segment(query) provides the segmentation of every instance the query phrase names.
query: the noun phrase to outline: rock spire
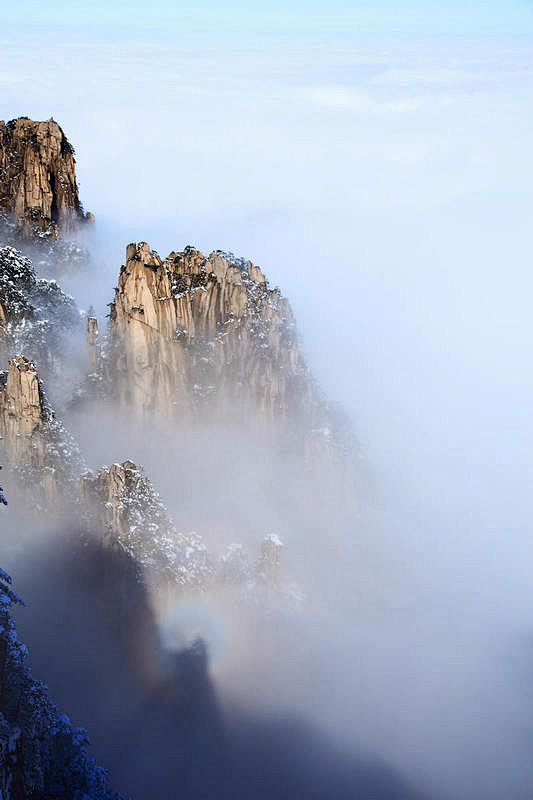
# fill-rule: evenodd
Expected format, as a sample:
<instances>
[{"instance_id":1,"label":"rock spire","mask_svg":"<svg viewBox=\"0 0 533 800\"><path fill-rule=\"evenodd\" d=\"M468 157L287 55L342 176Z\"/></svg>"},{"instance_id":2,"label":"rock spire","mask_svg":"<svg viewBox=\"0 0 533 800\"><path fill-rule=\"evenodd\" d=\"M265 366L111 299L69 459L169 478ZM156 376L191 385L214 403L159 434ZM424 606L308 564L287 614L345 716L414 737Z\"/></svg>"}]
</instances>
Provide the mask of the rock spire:
<instances>
[{"instance_id":1,"label":"rock spire","mask_svg":"<svg viewBox=\"0 0 533 800\"><path fill-rule=\"evenodd\" d=\"M171 254L164 260L145 243L127 245L125 265L121 269L110 317L110 338L114 353L115 385L121 402L144 414L156 412L167 417L220 417L237 419L255 413L265 420L285 419L298 424L304 415L307 425L317 425L324 410L298 347L294 318L288 302L277 289L270 288L261 270L250 262L216 250L207 257L192 247Z\"/></svg>"},{"instance_id":2,"label":"rock spire","mask_svg":"<svg viewBox=\"0 0 533 800\"><path fill-rule=\"evenodd\" d=\"M56 238L58 234L70 234L77 231L81 223L92 220L92 215L84 213L80 202L75 171L74 150L59 125L52 119L40 122L21 117L8 122L0 121L0 215L14 220L17 229L27 238L44 237Z\"/></svg>"}]
</instances>

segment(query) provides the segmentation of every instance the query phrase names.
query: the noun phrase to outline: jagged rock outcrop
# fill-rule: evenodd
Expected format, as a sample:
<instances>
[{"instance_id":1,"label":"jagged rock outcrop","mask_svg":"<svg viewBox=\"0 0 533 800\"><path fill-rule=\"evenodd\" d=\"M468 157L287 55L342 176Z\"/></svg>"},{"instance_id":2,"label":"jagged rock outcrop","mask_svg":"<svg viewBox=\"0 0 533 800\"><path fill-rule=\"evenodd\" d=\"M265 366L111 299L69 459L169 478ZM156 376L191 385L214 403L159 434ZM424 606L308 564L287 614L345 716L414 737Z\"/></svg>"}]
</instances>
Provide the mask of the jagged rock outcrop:
<instances>
[{"instance_id":1,"label":"jagged rock outcrop","mask_svg":"<svg viewBox=\"0 0 533 800\"><path fill-rule=\"evenodd\" d=\"M87 319L86 335L88 354L88 368L89 374L93 374L97 373L100 367L101 348L100 345L99 332L97 319L90 315Z\"/></svg>"},{"instance_id":2,"label":"jagged rock outcrop","mask_svg":"<svg viewBox=\"0 0 533 800\"><path fill-rule=\"evenodd\" d=\"M149 582L171 581L181 586L205 587L212 577L213 567L204 543L196 533L183 534L177 532L163 503L142 470L130 461L101 468L97 473L87 471L80 479L80 492L85 518L106 532L106 538L109 544L116 544L132 556L142 569Z\"/></svg>"},{"instance_id":3,"label":"jagged rock outcrop","mask_svg":"<svg viewBox=\"0 0 533 800\"><path fill-rule=\"evenodd\" d=\"M32 262L12 246L0 247L0 356L5 362L16 353L22 352L39 366L40 371L48 378L53 374L55 378L61 379L65 377L64 360L77 335L81 336L81 326L80 315L72 298L64 293L56 282L37 278Z\"/></svg>"},{"instance_id":4,"label":"jagged rock outcrop","mask_svg":"<svg viewBox=\"0 0 533 800\"><path fill-rule=\"evenodd\" d=\"M262 271L250 262L216 251L206 258L201 252L189 247L182 252L172 252L164 261L145 243L128 245L110 314L110 340L103 370L108 370L105 383L123 405L131 407L144 415L156 413L164 417L235 420L252 417L266 421L287 421L293 435L300 430L323 430L326 410L298 348L295 324L289 304L277 289L270 289Z\"/></svg>"},{"instance_id":5,"label":"jagged rock outcrop","mask_svg":"<svg viewBox=\"0 0 533 800\"><path fill-rule=\"evenodd\" d=\"M72 476L81 471L81 459L77 447L60 422L56 420L54 413L47 403L34 364L21 355L11 360L8 371L0 372L0 459L17 484L18 488L32 498L32 504L36 510L52 505L60 495L66 496L71 493L74 485Z\"/></svg>"},{"instance_id":6,"label":"jagged rock outcrop","mask_svg":"<svg viewBox=\"0 0 533 800\"><path fill-rule=\"evenodd\" d=\"M195 532L178 533L163 503L142 470L129 460L121 464L117 463L94 472L88 471L80 477L80 491L82 511L87 527L94 533L100 531L106 548L117 548L127 554L137 566L139 576L155 594L158 607L173 606L179 593L185 590L214 591L218 588L231 587L235 602L265 602L265 591L284 605L294 606L295 587L286 585L281 581L281 559L282 543L276 534L268 534L261 542L259 557L255 560L249 557L242 544L232 542L220 556L209 551L202 537Z\"/></svg>"},{"instance_id":7,"label":"jagged rock outcrop","mask_svg":"<svg viewBox=\"0 0 533 800\"><path fill-rule=\"evenodd\" d=\"M8 220L12 220L17 230L26 238L47 237L55 238L60 234L76 232L81 224L92 219L92 215L84 213L80 202L75 171L74 150L59 125L52 119L45 121L33 121L24 116L7 122L0 121L0 213Z\"/></svg>"}]
</instances>

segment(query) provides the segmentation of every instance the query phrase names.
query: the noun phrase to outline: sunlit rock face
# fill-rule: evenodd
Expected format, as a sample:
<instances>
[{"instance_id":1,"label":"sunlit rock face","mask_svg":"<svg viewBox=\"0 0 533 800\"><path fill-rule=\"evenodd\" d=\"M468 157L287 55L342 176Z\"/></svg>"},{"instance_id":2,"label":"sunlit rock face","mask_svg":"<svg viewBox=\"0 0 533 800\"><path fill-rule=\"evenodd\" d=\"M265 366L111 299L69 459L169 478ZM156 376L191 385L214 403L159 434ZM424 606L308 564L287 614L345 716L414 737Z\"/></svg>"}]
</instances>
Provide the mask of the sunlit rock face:
<instances>
[{"instance_id":1,"label":"sunlit rock face","mask_svg":"<svg viewBox=\"0 0 533 800\"><path fill-rule=\"evenodd\" d=\"M0 429L2 438L6 439L12 448L13 454L22 456L27 447L27 441L42 431L47 417L43 395L34 366L22 356L11 360L8 372L3 374L3 383L0 390Z\"/></svg>"},{"instance_id":2,"label":"sunlit rock face","mask_svg":"<svg viewBox=\"0 0 533 800\"><path fill-rule=\"evenodd\" d=\"M288 302L277 289L270 289L262 271L250 262L215 251L208 258L193 248L171 253L164 261L145 243L128 245L125 264L121 269L110 317L110 339L114 349L116 388L121 403L131 406L143 414L155 412L166 417L239 419L252 413L265 420L287 420L298 426L304 419L307 427L320 427L325 410L299 351L294 319Z\"/></svg>"},{"instance_id":3,"label":"sunlit rock face","mask_svg":"<svg viewBox=\"0 0 533 800\"><path fill-rule=\"evenodd\" d=\"M58 124L52 120L40 122L21 117L8 122L0 121L0 214L12 219L17 229L29 238L44 237L54 238L61 234L77 232L81 223L91 220L93 216L84 214L79 198L75 172L74 150Z\"/></svg>"},{"instance_id":4,"label":"sunlit rock face","mask_svg":"<svg viewBox=\"0 0 533 800\"><path fill-rule=\"evenodd\" d=\"M8 370L0 373L0 459L6 468L6 482L15 481L18 492L28 497L36 510L54 505L59 496L68 497L73 487L72 475L81 468L81 461L77 447L60 422L56 420L54 413L47 403L34 364L20 355L10 361Z\"/></svg>"}]
</instances>

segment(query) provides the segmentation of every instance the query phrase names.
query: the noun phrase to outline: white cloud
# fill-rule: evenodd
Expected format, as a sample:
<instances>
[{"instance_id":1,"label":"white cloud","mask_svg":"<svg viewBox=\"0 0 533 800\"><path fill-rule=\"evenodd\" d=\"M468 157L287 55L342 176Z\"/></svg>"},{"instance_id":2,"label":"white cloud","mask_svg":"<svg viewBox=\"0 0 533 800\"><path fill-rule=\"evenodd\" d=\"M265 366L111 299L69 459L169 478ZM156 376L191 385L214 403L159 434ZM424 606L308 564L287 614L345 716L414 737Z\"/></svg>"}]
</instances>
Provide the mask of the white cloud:
<instances>
[{"instance_id":1,"label":"white cloud","mask_svg":"<svg viewBox=\"0 0 533 800\"><path fill-rule=\"evenodd\" d=\"M378 74L371 79L370 83L377 85L400 86L409 86L417 83L435 86L444 86L462 84L466 82L490 80L489 72L478 72L460 69L442 68L427 68L421 67L413 69L393 68Z\"/></svg>"},{"instance_id":2,"label":"white cloud","mask_svg":"<svg viewBox=\"0 0 533 800\"><path fill-rule=\"evenodd\" d=\"M347 108L362 113L398 113L416 110L420 107L421 103L418 98L378 99L356 88L341 86L319 86L306 89L306 95L314 102L323 106Z\"/></svg>"},{"instance_id":3,"label":"white cloud","mask_svg":"<svg viewBox=\"0 0 533 800\"><path fill-rule=\"evenodd\" d=\"M10 86L22 82L22 76L16 74L2 73L0 71L0 86Z\"/></svg>"},{"instance_id":4,"label":"white cloud","mask_svg":"<svg viewBox=\"0 0 533 800\"><path fill-rule=\"evenodd\" d=\"M489 65L479 70L468 69L460 66L454 67L436 67L422 65L418 67L408 69L404 68L394 68L388 69L372 77L369 82L374 85L383 86L405 87L416 85L431 87L462 86L472 84L485 84L511 77L523 79L533 77L533 72L529 69L515 69L506 71L499 64L497 69Z\"/></svg>"}]
</instances>

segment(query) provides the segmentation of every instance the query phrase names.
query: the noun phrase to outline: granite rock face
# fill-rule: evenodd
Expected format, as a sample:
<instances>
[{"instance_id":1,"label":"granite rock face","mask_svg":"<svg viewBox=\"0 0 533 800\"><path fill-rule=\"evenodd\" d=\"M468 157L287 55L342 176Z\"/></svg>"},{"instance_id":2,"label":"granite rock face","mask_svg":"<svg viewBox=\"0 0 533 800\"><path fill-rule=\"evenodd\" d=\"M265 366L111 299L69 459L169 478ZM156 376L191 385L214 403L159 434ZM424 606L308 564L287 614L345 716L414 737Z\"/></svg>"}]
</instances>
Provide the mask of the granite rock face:
<instances>
[{"instance_id":1,"label":"granite rock face","mask_svg":"<svg viewBox=\"0 0 533 800\"><path fill-rule=\"evenodd\" d=\"M165 418L239 420L253 414L264 421L288 421L295 430L304 423L308 429L319 428L325 416L325 408L298 348L295 323L289 303L278 290L270 288L261 270L250 262L218 251L207 257L189 246L183 252L172 252L164 261L145 243L128 245L125 264L121 269L110 316L110 356L107 366L120 404L132 407L142 415L155 413Z\"/></svg>"},{"instance_id":2,"label":"granite rock face","mask_svg":"<svg viewBox=\"0 0 533 800\"><path fill-rule=\"evenodd\" d=\"M0 429L2 437L12 444L14 451L22 454L26 449L26 440L31 438L42 430L47 418L43 395L34 366L29 361L22 357L16 357L11 361L9 371L4 374L5 380L1 388L0 397Z\"/></svg>"},{"instance_id":3,"label":"granite rock face","mask_svg":"<svg viewBox=\"0 0 533 800\"><path fill-rule=\"evenodd\" d=\"M17 356L10 361L8 370L0 373L0 458L6 469L7 475L12 477L22 492L29 498L37 511L55 504L59 496L68 497L73 489L73 474L81 470L81 459L76 445L48 405L34 364L22 356Z\"/></svg>"},{"instance_id":4,"label":"granite rock face","mask_svg":"<svg viewBox=\"0 0 533 800\"><path fill-rule=\"evenodd\" d=\"M60 234L74 234L82 223L92 220L92 215L84 213L79 198L75 169L74 150L59 125L53 120L37 122L22 116L8 122L0 121L0 215L13 219L17 229L27 238L44 237L56 238Z\"/></svg>"}]
</instances>

